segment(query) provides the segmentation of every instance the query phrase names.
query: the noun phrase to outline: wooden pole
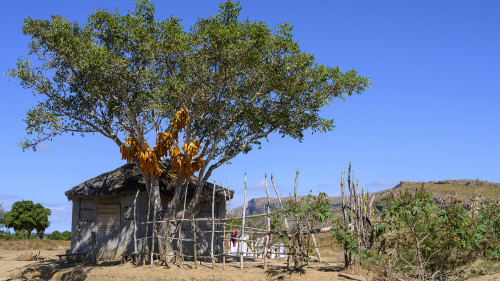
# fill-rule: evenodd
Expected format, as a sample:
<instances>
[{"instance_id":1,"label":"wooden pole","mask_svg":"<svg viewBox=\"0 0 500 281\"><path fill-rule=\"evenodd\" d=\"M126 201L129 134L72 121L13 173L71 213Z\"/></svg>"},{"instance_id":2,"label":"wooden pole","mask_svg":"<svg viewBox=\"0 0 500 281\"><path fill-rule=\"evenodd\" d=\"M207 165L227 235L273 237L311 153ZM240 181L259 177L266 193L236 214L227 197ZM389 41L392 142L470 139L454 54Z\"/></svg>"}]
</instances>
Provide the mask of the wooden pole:
<instances>
[{"instance_id":1,"label":"wooden pole","mask_svg":"<svg viewBox=\"0 0 500 281\"><path fill-rule=\"evenodd\" d=\"M194 258L195 268L198 268L197 263L197 238L196 229L195 216L193 212L192 215L192 222L193 234L194 246L193 244L194 250Z\"/></svg>"},{"instance_id":2,"label":"wooden pole","mask_svg":"<svg viewBox=\"0 0 500 281\"><path fill-rule=\"evenodd\" d=\"M246 173L245 171L244 186L244 202L242 220L242 225L241 238L244 238L245 232L245 225L246 207L246 202L247 198L246 191L247 188L246 183ZM240 269L243 269L243 254L241 250L242 246L242 243L244 243L244 241L243 239L238 242L239 246L240 256Z\"/></svg>"},{"instance_id":3,"label":"wooden pole","mask_svg":"<svg viewBox=\"0 0 500 281\"><path fill-rule=\"evenodd\" d=\"M316 241L314 233L311 233L312 238L316 253L318 257L318 262L321 262L321 258L318 247Z\"/></svg>"},{"instance_id":4,"label":"wooden pole","mask_svg":"<svg viewBox=\"0 0 500 281\"><path fill-rule=\"evenodd\" d=\"M297 168L295 181L294 188L294 200L296 203L297 199L297 195L298 183L298 179L299 171Z\"/></svg>"},{"instance_id":5,"label":"wooden pole","mask_svg":"<svg viewBox=\"0 0 500 281\"><path fill-rule=\"evenodd\" d=\"M169 253L169 246L171 242L170 237L170 217L168 217L166 224L165 239L166 243L165 248L165 253ZM172 234L175 236L175 233ZM167 260L166 258L165 260Z\"/></svg>"},{"instance_id":6,"label":"wooden pole","mask_svg":"<svg viewBox=\"0 0 500 281\"><path fill-rule=\"evenodd\" d=\"M273 179L273 175L271 175L271 181L274 189L277 195L278 200L280 207L281 210L285 209L284 208L283 204L280 197ZM290 238L291 239L289 235L289 228L286 216L284 218L285 229L287 233L287 237L290 242ZM287 269L291 268L290 267L290 246L287 251L288 251L287 256Z\"/></svg>"},{"instance_id":7,"label":"wooden pole","mask_svg":"<svg viewBox=\"0 0 500 281\"><path fill-rule=\"evenodd\" d=\"M223 254L222 252L223 262L222 266L223 270L225 268L226 256L225 245L226 247L226 221L224 221L223 224L223 249L222 247ZM226 189L223 188L224 193L224 197L225 201L224 200L224 204L225 206L227 202L227 198ZM226 219L228 214L228 209L226 209L225 216ZM227 181L226 183L226 188L227 186ZM222 184L221 185L222 187Z\"/></svg>"},{"instance_id":8,"label":"wooden pole","mask_svg":"<svg viewBox=\"0 0 500 281\"><path fill-rule=\"evenodd\" d=\"M140 190L138 189L135 196L134 201L133 219L134 225L134 233L133 231L134 239L134 252L136 253L138 252L137 241L137 218L136 220L137 213L136 208L137 204L137 200Z\"/></svg>"},{"instance_id":9,"label":"wooden pole","mask_svg":"<svg viewBox=\"0 0 500 281\"><path fill-rule=\"evenodd\" d=\"M152 267L153 263L153 257L154 251L155 237L156 223L157 205L157 195L155 190L154 192L154 202L153 217L152 236L152 244L150 256L150 264Z\"/></svg>"},{"instance_id":10,"label":"wooden pole","mask_svg":"<svg viewBox=\"0 0 500 281\"><path fill-rule=\"evenodd\" d=\"M266 270L268 265L267 255L268 251L268 247L270 235L268 234L267 234L265 239L264 252L264 270ZM270 199L268 186L267 179L267 173L265 173L265 183L267 198L267 214L270 215ZM269 233L270 229L270 218L271 217L267 216L267 230Z\"/></svg>"},{"instance_id":11,"label":"wooden pole","mask_svg":"<svg viewBox=\"0 0 500 281\"><path fill-rule=\"evenodd\" d=\"M349 225L347 220L346 211L346 199L345 180L345 168L343 168L341 179L341 185L342 205L342 209L343 221L346 226L348 226ZM345 266L349 266L348 257L348 255L346 251L344 251L344 262ZM347 231L349 231L348 228Z\"/></svg>"},{"instance_id":12,"label":"wooden pole","mask_svg":"<svg viewBox=\"0 0 500 281\"><path fill-rule=\"evenodd\" d=\"M94 266L95 266L97 262L96 245L96 234L95 232L91 232L91 265Z\"/></svg>"},{"instance_id":13,"label":"wooden pole","mask_svg":"<svg viewBox=\"0 0 500 281\"><path fill-rule=\"evenodd\" d=\"M277 195L278 200L281 211L282 209L283 211L284 207L279 194L276 187L273 179L273 175L271 173L271 181L274 189ZM285 228L288 232L288 224L287 219L285 216L284 219Z\"/></svg>"},{"instance_id":14,"label":"wooden pole","mask_svg":"<svg viewBox=\"0 0 500 281\"><path fill-rule=\"evenodd\" d=\"M346 222L345 205L345 179L344 181L345 168L343 168L342 172L341 181L340 186L341 184L341 190L342 202L342 206L341 210L342 212L343 222Z\"/></svg>"},{"instance_id":15,"label":"wooden pole","mask_svg":"<svg viewBox=\"0 0 500 281\"><path fill-rule=\"evenodd\" d=\"M215 228L215 214L214 210L215 202L215 186L216 188L215 181L214 182L213 186L212 203L212 227L211 246L211 255L212 265L212 269L215 269L214 248L214 240L215 232L214 234Z\"/></svg>"},{"instance_id":16,"label":"wooden pole","mask_svg":"<svg viewBox=\"0 0 500 281\"><path fill-rule=\"evenodd\" d=\"M148 195L148 203L146 221L145 231L145 235L144 239L142 239L143 248L144 252L144 265L146 264L147 256L147 248L149 247L148 242L148 238L146 238L150 235L148 234L149 230L149 221L151 213L151 201Z\"/></svg>"}]
</instances>

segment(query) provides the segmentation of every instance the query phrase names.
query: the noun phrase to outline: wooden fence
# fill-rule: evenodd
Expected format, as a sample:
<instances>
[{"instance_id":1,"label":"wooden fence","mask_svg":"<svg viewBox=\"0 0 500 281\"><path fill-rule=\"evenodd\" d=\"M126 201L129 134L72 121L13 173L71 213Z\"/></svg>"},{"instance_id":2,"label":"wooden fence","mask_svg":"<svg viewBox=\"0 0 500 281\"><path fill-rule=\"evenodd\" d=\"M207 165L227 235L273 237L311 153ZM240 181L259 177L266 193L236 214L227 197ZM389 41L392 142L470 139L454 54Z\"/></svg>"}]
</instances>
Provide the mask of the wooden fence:
<instances>
[{"instance_id":1,"label":"wooden fence","mask_svg":"<svg viewBox=\"0 0 500 281\"><path fill-rule=\"evenodd\" d=\"M224 267L228 258L239 259L240 268L244 268L244 261L263 262L264 270L268 267L269 259L287 258L288 266L290 254L289 246L283 242L277 241L274 237L280 234L271 230L271 218L275 213L270 211L270 197L266 173L265 178L265 183L267 198L267 209L265 214L247 215L247 193L246 174L245 172L244 189L244 202L242 216L229 216L229 210L231 201L226 199L228 205L224 218L215 218L215 181L212 196L212 210L211 217L197 218L192 213L190 218L185 218L162 221L155 220L141 223L134 220L134 254L144 258L148 257L151 265L155 257L168 267L171 262L177 263L181 267L184 259L189 258L194 260L197 268L197 262L201 259L210 260L214 269L217 260L222 261L222 267ZM197 233L207 233L211 233L210 246L210 256L205 256L198 254ZM143 224L154 225L151 235L137 238L137 226ZM327 232L332 228L313 229L310 233L318 259L318 261L322 261L314 233ZM148 240L154 241L155 237L160 241L165 241L159 245L159 249L155 249L153 242L150 247L143 247L148 252L138 253L138 243L148 244ZM193 239L187 239L185 235L181 235L182 227L184 223L190 223L193 234ZM214 248L214 240L221 234L223 238L223 252L216 254ZM183 249L183 242L194 242L193 255L187 255ZM283 209L284 205L274 183L272 175L271 181L278 199L279 207ZM211 230L207 231L200 230L199 223L211 223ZM178 253L168 248L175 240L179 242ZM297 201L298 175L297 171L294 189L295 193L294 200ZM283 223L287 230L291 222L285 217ZM265 219L256 225L250 223L257 219ZM173 226L178 228L174 231L168 230ZM233 232L240 233L238 238ZM223 194L228 195L225 188ZM158 232L158 228L164 231ZM177 232L177 237L173 236ZM233 247L229 246L232 242Z\"/></svg>"}]
</instances>

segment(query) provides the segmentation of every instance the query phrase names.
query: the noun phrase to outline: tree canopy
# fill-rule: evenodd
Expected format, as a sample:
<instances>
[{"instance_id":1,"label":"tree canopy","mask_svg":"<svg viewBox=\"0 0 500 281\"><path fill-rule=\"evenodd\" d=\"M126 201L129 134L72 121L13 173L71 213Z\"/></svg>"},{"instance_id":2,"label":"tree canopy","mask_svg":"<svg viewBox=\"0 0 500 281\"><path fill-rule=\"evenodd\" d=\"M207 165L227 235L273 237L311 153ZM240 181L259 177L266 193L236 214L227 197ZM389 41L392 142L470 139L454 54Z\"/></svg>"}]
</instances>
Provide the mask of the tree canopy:
<instances>
[{"instance_id":1,"label":"tree canopy","mask_svg":"<svg viewBox=\"0 0 500 281\"><path fill-rule=\"evenodd\" d=\"M0 203L0 228L1 230L4 226L5 228L5 218L4 220L5 210L3 208L2 203Z\"/></svg>"},{"instance_id":2,"label":"tree canopy","mask_svg":"<svg viewBox=\"0 0 500 281\"><path fill-rule=\"evenodd\" d=\"M336 100L342 100L353 93L360 93L370 85L368 78L360 76L355 69L343 72L337 67L331 67L316 63L314 56L301 50L292 35L292 26L286 22L272 29L266 23L240 19L240 4L228 1L221 3L219 13L207 18L200 18L190 29L185 29L178 18L156 19L154 4L141 0L136 3L135 10L123 15L119 11L95 10L84 25L55 15L49 20L27 18L22 31L31 38L29 52L30 58L19 59L15 68L9 70L9 75L18 79L23 87L30 89L40 98L38 105L28 111L26 119L28 137L19 145L24 149L35 149L38 144L64 133L79 134L98 133L110 139L122 149L128 137L142 151L149 151L149 145L158 141L160 133L171 132L177 113L184 107L188 112L183 134L177 135L186 144L199 143L198 158L204 160L197 174L198 180L194 198L189 202L188 209L192 209L198 201L202 187L214 170L242 152L247 153L258 146L273 132L301 141L306 130L317 132L332 131L334 121L323 117L322 109ZM188 175L180 173L171 207L176 208L181 197L181 188ZM148 191L151 197L158 191L154 178L147 180ZM133 156L131 161L139 162Z\"/></svg>"},{"instance_id":3,"label":"tree canopy","mask_svg":"<svg viewBox=\"0 0 500 281\"><path fill-rule=\"evenodd\" d=\"M54 231L50 234L48 236L49 239L54 240L64 240L68 241L71 240L71 232L67 231L63 231L61 234L61 232L56 230L57 231Z\"/></svg>"},{"instance_id":4,"label":"tree canopy","mask_svg":"<svg viewBox=\"0 0 500 281\"><path fill-rule=\"evenodd\" d=\"M13 204L11 210L5 213L5 224L8 228L12 228L16 231L20 231L25 230L28 234L28 239L31 234L33 230L35 230L40 233L45 231L45 230L50 224L48 218L51 214L50 209L44 207L39 203L35 204L29 200L21 200L23 201L18 201Z\"/></svg>"}]
</instances>

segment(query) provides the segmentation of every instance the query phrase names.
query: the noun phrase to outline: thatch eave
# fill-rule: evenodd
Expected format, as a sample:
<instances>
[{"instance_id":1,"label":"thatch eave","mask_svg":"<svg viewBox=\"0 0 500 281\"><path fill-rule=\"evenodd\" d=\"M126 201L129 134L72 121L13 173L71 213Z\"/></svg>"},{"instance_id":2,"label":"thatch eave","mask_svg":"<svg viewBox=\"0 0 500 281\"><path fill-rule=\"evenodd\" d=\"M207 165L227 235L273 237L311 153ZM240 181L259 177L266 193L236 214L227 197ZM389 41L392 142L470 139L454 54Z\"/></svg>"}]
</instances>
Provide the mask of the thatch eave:
<instances>
[{"instance_id":1,"label":"thatch eave","mask_svg":"<svg viewBox=\"0 0 500 281\"><path fill-rule=\"evenodd\" d=\"M130 193L135 193L138 189L142 191L146 191L144 178L138 166L134 163L128 163L114 170L102 174L86 181L65 192L65 194L70 201L79 198L93 198L93 199L117 197ZM161 194L167 197L173 197L177 176L167 173L171 170L169 164L161 163L160 166L164 172L160 177L159 182ZM200 203L210 203L212 200L212 195L214 184L207 182L203 187L200 199ZM232 199L234 191L230 190L226 190L226 196L222 187L215 185L216 189L215 202L221 202ZM188 190L188 197L192 197L195 189L197 178L191 177Z\"/></svg>"}]
</instances>

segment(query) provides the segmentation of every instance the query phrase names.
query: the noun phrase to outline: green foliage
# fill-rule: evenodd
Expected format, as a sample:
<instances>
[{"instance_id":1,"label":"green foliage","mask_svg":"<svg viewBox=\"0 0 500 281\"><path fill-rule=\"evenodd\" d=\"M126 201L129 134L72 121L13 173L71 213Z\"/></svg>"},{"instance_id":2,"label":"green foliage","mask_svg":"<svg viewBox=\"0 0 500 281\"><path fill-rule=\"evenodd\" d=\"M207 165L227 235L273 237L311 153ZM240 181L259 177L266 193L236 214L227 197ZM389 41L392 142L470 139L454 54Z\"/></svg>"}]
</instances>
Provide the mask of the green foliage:
<instances>
[{"instance_id":1,"label":"green foliage","mask_svg":"<svg viewBox=\"0 0 500 281\"><path fill-rule=\"evenodd\" d=\"M49 239L54 240L62 240L61 237L61 232L60 232L56 230L57 231L53 231L48 237Z\"/></svg>"},{"instance_id":2,"label":"green foliage","mask_svg":"<svg viewBox=\"0 0 500 281\"><path fill-rule=\"evenodd\" d=\"M8 75L18 79L22 87L33 91L41 100L26 116L28 138L19 145L24 149L35 148L40 143L65 133L78 134L99 133L111 139L120 147L128 135L144 148L152 132L165 130L176 112L185 105L190 115L184 136L186 140L198 139L203 148L199 155L205 159L205 164L200 171L198 188L187 209L192 209L199 197L201 187L214 170L240 153L248 153L272 132L302 141L304 131L323 132L334 129L333 121L323 117L324 107L353 93L360 93L371 84L368 79L359 75L355 69L343 72L337 67L331 67L316 63L313 55L305 53L293 39L291 24L285 23L271 29L266 23L240 19L241 6L229 1L219 4L220 10L216 15L200 19L189 29L182 28L179 18L172 17L164 20L155 18L155 6L146 0L138 0L134 11L122 16L119 11L95 10L83 25L60 16L52 16L50 20L26 19L23 28L24 34L30 36L29 51L30 58L19 59L15 68L9 70Z\"/></svg>"},{"instance_id":3,"label":"green foliage","mask_svg":"<svg viewBox=\"0 0 500 281\"><path fill-rule=\"evenodd\" d=\"M71 232L67 231L62 232L62 233L56 230L57 231L53 231L48 237L49 239L54 240L64 240L68 241L71 240Z\"/></svg>"},{"instance_id":4,"label":"green foliage","mask_svg":"<svg viewBox=\"0 0 500 281\"><path fill-rule=\"evenodd\" d=\"M5 210L4 210L2 205L0 202L0 230L5 227L5 220L4 216L5 214Z\"/></svg>"},{"instance_id":5,"label":"green foliage","mask_svg":"<svg viewBox=\"0 0 500 281\"><path fill-rule=\"evenodd\" d=\"M474 216L474 210L470 212L465 209L462 204L454 201L439 207L434 203L431 194L422 188L412 194L407 191L396 196L392 195L385 202L385 208L381 218L378 234L379 238L379 254L381 254L381 263L390 266L387 270L410 277L421 279L426 279L435 274L442 275L453 270L459 266L470 263L479 258L498 260L499 252L499 204L490 202L481 206Z\"/></svg>"},{"instance_id":6,"label":"green foliage","mask_svg":"<svg viewBox=\"0 0 500 281\"><path fill-rule=\"evenodd\" d=\"M344 251L344 258L348 266L351 260L348 256L353 255L358 256L358 235L354 232L349 232L348 229L349 226L342 219L338 219L333 221L332 228L330 233L338 244L341 246Z\"/></svg>"},{"instance_id":7,"label":"green foliage","mask_svg":"<svg viewBox=\"0 0 500 281\"><path fill-rule=\"evenodd\" d=\"M27 236L28 238L31 234L34 229L38 232L43 232L50 224L48 218L52 212L49 209L45 208L39 203L35 204L31 201L25 200L14 202L10 211L5 213L5 223L7 227L12 228L17 232L20 231L27 231Z\"/></svg>"},{"instance_id":8,"label":"green foliage","mask_svg":"<svg viewBox=\"0 0 500 281\"><path fill-rule=\"evenodd\" d=\"M283 209L276 211L271 218L272 229L280 233L278 238L283 240L286 239L288 243L289 254L293 256L294 266L296 270L302 268L306 263L309 257L311 236L313 229L326 222L332 217L331 205L327 199L327 194L321 191L318 196L309 195L302 197L298 202L291 199L285 204ZM288 227L284 224L286 218L288 222Z\"/></svg>"},{"instance_id":9,"label":"green foliage","mask_svg":"<svg viewBox=\"0 0 500 281\"><path fill-rule=\"evenodd\" d=\"M63 231L61 235L62 240L69 241L71 240L71 232L67 231Z\"/></svg>"},{"instance_id":10,"label":"green foliage","mask_svg":"<svg viewBox=\"0 0 500 281\"><path fill-rule=\"evenodd\" d=\"M477 214L473 218L468 230L472 230L473 247L476 252L488 259L500 261L500 204L497 202L489 201L482 205Z\"/></svg>"},{"instance_id":11,"label":"green foliage","mask_svg":"<svg viewBox=\"0 0 500 281\"><path fill-rule=\"evenodd\" d=\"M7 240L23 240L27 239L28 235L28 232L24 230L18 230L20 231L16 231L13 233L7 232L1 235L0 234L0 239ZM29 238L31 239L35 239L35 235L33 234L31 234Z\"/></svg>"}]
</instances>

